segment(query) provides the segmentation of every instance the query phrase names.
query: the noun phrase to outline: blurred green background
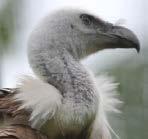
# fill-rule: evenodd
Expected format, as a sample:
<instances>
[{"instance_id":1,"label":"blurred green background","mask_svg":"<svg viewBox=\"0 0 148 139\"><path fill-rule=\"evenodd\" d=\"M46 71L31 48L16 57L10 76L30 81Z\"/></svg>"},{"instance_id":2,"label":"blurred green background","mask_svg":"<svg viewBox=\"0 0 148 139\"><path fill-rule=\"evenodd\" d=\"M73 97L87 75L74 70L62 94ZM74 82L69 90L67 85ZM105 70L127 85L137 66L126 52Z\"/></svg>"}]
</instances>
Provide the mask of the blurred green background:
<instances>
[{"instance_id":1,"label":"blurred green background","mask_svg":"<svg viewBox=\"0 0 148 139\"><path fill-rule=\"evenodd\" d=\"M114 22L120 18L124 18L127 22L125 25L136 33L141 43L141 53L137 54L134 50L107 50L96 54L87 58L87 59L82 62L87 66L92 70L93 70L96 76L101 74L108 73L108 75L115 77L116 81L120 83L119 88L120 99L125 103L121 109L122 113L118 115L111 115L110 120L112 126L116 133L123 139L148 139L148 45L147 47L148 42L147 38L148 34L148 18L146 15L148 7L148 2L145 0L109 0L111 1L103 0L80 0L82 1L74 0L70 1L66 0L57 0L53 1L49 0L0 0L0 87L15 87L17 79L20 74L32 74L27 61L26 50L27 42L30 31L32 30L34 26L41 18L54 9L65 6L73 6L82 8L90 10L96 13L109 21Z\"/></svg>"}]
</instances>

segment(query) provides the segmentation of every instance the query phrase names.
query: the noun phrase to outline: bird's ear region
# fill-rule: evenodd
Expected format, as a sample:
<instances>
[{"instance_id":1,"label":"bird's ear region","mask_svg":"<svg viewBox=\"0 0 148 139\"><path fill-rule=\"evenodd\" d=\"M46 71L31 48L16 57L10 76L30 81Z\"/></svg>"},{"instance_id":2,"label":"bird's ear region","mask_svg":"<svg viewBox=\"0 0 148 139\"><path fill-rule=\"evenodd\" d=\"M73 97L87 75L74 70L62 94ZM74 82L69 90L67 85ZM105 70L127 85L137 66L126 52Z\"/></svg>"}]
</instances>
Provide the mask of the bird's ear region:
<instances>
[{"instance_id":1,"label":"bird's ear region","mask_svg":"<svg viewBox=\"0 0 148 139\"><path fill-rule=\"evenodd\" d=\"M74 27L74 25L72 24L70 26L72 30Z\"/></svg>"}]
</instances>

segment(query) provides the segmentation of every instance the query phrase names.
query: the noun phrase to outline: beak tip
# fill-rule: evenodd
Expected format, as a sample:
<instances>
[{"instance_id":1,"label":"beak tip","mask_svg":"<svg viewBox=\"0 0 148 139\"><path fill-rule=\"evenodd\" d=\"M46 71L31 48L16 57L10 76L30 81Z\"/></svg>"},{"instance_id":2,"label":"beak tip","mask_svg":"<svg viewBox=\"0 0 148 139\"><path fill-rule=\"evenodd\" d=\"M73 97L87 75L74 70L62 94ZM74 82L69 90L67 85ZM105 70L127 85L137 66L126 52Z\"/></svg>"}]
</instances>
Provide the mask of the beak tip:
<instances>
[{"instance_id":1,"label":"beak tip","mask_svg":"<svg viewBox=\"0 0 148 139\"><path fill-rule=\"evenodd\" d=\"M139 47L137 48L136 48L138 55L140 52L140 47Z\"/></svg>"},{"instance_id":2,"label":"beak tip","mask_svg":"<svg viewBox=\"0 0 148 139\"><path fill-rule=\"evenodd\" d=\"M136 44L135 50L136 48L137 53L140 53L140 45L139 40Z\"/></svg>"},{"instance_id":3,"label":"beak tip","mask_svg":"<svg viewBox=\"0 0 148 139\"><path fill-rule=\"evenodd\" d=\"M135 34L134 33L134 32L124 27L119 26L115 26L114 28L114 32L115 32L114 36L118 37L118 40L121 40L118 42L122 43L121 49L122 48L135 48L138 54L140 51L140 44L139 40Z\"/></svg>"}]
</instances>

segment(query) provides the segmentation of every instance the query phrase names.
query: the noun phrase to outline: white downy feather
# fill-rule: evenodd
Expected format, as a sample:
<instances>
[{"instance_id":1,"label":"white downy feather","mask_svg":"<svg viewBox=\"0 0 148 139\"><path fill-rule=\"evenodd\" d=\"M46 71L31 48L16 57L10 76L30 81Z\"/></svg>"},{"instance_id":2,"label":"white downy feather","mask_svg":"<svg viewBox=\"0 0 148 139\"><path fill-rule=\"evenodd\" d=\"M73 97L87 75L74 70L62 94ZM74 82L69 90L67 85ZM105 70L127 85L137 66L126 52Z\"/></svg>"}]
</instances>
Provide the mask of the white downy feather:
<instances>
[{"instance_id":1,"label":"white downy feather","mask_svg":"<svg viewBox=\"0 0 148 139\"><path fill-rule=\"evenodd\" d=\"M98 112L95 120L93 126L93 128L90 139L111 139L111 133L112 133L119 139L118 135L117 135L111 127L108 121L107 114L108 116L108 112L113 112L120 113L120 112L117 108L117 106L120 106L122 102L118 99L117 94L117 89L118 83L114 83L114 82L113 78L109 77L105 75L100 75L102 76L98 76L95 80L95 84L97 88L98 92L98 96L100 101L98 109Z\"/></svg>"},{"instance_id":2,"label":"white downy feather","mask_svg":"<svg viewBox=\"0 0 148 139\"><path fill-rule=\"evenodd\" d=\"M25 76L24 79L21 80L21 82L18 87L19 89L19 93L15 95L15 100L18 101L22 101L23 103L23 105L19 108L21 109L26 108L24 109L28 109L32 111L30 118L30 120L32 124L33 127L37 126L38 127L40 126L49 119L53 117L56 112L58 108L61 104L61 99L62 97L59 91L53 86L40 80L30 76Z\"/></svg>"},{"instance_id":3,"label":"white downy feather","mask_svg":"<svg viewBox=\"0 0 148 139\"><path fill-rule=\"evenodd\" d=\"M121 18L117 20L114 25L117 26L121 26L126 24L126 19L123 19Z\"/></svg>"}]
</instances>

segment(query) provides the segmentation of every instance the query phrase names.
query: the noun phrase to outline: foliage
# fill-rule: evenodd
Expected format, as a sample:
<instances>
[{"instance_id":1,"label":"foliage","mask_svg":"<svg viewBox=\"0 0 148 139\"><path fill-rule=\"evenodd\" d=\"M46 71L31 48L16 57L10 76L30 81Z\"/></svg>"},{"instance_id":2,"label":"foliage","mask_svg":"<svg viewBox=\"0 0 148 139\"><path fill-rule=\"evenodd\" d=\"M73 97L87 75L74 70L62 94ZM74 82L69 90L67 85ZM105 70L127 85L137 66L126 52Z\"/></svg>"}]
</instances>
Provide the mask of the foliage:
<instances>
[{"instance_id":1,"label":"foliage","mask_svg":"<svg viewBox=\"0 0 148 139\"><path fill-rule=\"evenodd\" d=\"M8 47L12 45L8 45L13 41L15 35L17 26L17 22L19 18L20 12L21 9L20 9L22 2L22 0L5 0L1 1L2 8L1 6L0 10L0 50L2 55L2 51L3 52L9 48L11 47Z\"/></svg>"}]
</instances>

